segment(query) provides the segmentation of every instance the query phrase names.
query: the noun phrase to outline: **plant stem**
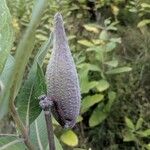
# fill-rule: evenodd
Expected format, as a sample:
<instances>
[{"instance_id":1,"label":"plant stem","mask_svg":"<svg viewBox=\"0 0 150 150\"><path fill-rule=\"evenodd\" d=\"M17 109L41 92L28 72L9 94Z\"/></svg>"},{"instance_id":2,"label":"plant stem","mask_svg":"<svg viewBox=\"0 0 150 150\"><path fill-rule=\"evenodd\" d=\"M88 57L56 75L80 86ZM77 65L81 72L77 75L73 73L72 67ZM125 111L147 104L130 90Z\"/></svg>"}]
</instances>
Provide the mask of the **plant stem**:
<instances>
[{"instance_id":1,"label":"plant stem","mask_svg":"<svg viewBox=\"0 0 150 150\"><path fill-rule=\"evenodd\" d=\"M49 150L55 150L54 134L53 131L52 121L51 112L49 108L49 111L44 111L46 124L47 128L48 138L49 146Z\"/></svg>"},{"instance_id":2,"label":"plant stem","mask_svg":"<svg viewBox=\"0 0 150 150\"><path fill-rule=\"evenodd\" d=\"M26 128L25 127L20 118L15 108L15 106L13 102L11 102L10 105L10 111L13 118L15 122L23 137L25 145L26 145L29 150L34 150L35 149L31 142L30 142L28 134L28 129Z\"/></svg>"},{"instance_id":3,"label":"plant stem","mask_svg":"<svg viewBox=\"0 0 150 150\"><path fill-rule=\"evenodd\" d=\"M44 111L46 124L48 136L49 148L49 150L55 150L55 143L54 138L53 127L52 123L51 110L52 105L53 105L51 100L46 97L48 96L44 95L41 95L39 98L40 102L39 104L43 111Z\"/></svg>"}]
</instances>

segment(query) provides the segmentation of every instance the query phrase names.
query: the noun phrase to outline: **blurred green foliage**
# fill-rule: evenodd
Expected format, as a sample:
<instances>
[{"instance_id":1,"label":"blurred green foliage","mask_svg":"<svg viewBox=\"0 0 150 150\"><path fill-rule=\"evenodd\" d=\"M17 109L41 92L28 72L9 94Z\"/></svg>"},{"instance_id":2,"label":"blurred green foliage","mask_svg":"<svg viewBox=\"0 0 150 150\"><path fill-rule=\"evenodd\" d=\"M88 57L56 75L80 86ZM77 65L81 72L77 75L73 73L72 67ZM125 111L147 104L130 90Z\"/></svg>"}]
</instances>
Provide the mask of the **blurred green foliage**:
<instances>
[{"instance_id":1,"label":"blurred green foliage","mask_svg":"<svg viewBox=\"0 0 150 150\"><path fill-rule=\"evenodd\" d=\"M81 111L76 127L71 130L63 130L54 119L55 134L61 142L61 146L56 138L58 150L63 148L67 150L87 150L91 148L93 150L150 150L150 105L149 101L150 85L150 4L149 0L113 0L77 0L73 1L69 0L60 1L49 0L36 31L35 38L35 45L31 56L25 70L22 84L16 99L16 105L21 118L26 125L30 125L32 131L31 138L35 145L40 147L38 139L35 133L39 133L41 142L44 149L47 147L47 142L45 128L40 127L45 125L41 117L38 105L37 97L45 91L44 78L43 73L50 57L49 46L51 50L51 38L48 36L53 29L53 17L56 12L60 11L64 18L66 30L70 46L78 71L82 96ZM7 4L10 11L7 18L9 23L11 14L12 23L15 39L13 46L12 45L13 39L11 25L9 28L10 40L7 51L12 47L9 56L5 65L6 60L0 59L0 69L4 68L3 72L13 65L14 57L18 44L31 19L31 15L34 2L33 0L7 0ZM13 141L17 142L15 138L10 138L9 142ZM5 83L3 74L0 79ZM4 75L7 78L9 72ZM0 142L1 145L8 142ZM4 33L7 37L8 32ZM2 55L0 49L0 58ZM42 67L43 71L39 68ZM0 43L7 44L2 42Z\"/></svg>"}]
</instances>

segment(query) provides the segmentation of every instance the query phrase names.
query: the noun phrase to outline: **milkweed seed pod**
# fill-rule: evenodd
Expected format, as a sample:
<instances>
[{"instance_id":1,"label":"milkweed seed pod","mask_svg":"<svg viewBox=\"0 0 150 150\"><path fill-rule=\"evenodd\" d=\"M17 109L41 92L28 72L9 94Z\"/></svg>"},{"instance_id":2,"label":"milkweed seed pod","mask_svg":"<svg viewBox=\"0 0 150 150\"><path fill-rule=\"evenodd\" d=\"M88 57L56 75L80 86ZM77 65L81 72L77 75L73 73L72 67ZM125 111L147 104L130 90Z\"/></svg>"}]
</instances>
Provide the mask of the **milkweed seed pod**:
<instances>
[{"instance_id":1,"label":"milkweed seed pod","mask_svg":"<svg viewBox=\"0 0 150 150\"><path fill-rule=\"evenodd\" d=\"M53 101L53 105L51 109L53 114L55 118L60 124L62 126L66 128L69 127L71 128L75 125L77 116L79 115L80 105L80 99L81 99L80 95L80 91L78 77L75 65L70 50L64 28L63 21L62 17L60 13L57 13L54 17L54 35L53 48L51 56L51 58L48 64L46 73L47 85L47 97L48 99Z\"/></svg>"}]
</instances>

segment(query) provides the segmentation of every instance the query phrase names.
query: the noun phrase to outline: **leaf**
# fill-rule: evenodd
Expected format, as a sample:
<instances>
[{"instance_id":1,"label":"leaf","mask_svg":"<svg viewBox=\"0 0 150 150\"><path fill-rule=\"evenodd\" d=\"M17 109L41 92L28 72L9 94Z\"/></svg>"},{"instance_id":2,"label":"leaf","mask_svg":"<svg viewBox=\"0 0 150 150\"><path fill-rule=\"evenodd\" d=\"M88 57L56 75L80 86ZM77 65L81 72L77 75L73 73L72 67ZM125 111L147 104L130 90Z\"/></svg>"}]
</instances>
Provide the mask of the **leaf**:
<instances>
[{"instance_id":1,"label":"leaf","mask_svg":"<svg viewBox=\"0 0 150 150\"><path fill-rule=\"evenodd\" d=\"M108 34L106 30L102 30L100 34L100 39L105 41L109 40L109 38Z\"/></svg>"},{"instance_id":2,"label":"leaf","mask_svg":"<svg viewBox=\"0 0 150 150\"><path fill-rule=\"evenodd\" d=\"M94 32L95 33L99 33L99 31L97 27L96 28L95 24L87 24L82 26L88 31Z\"/></svg>"},{"instance_id":3,"label":"leaf","mask_svg":"<svg viewBox=\"0 0 150 150\"><path fill-rule=\"evenodd\" d=\"M17 103L18 111L20 115L20 116L24 122L26 122L27 125L34 121L36 117L40 114L41 110L39 106L39 102L38 97L41 95L46 93L46 89L45 78L43 73L39 65L33 67L37 71L35 75L34 72L34 70L31 71L29 75L30 78L25 83L21 93L19 94Z\"/></svg>"},{"instance_id":4,"label":"leaf","mask_svg":"<svg viewBox=\"0 0 150 150\"><path fill-rule=\"evenodd\" d=\"M38 117L30 126L30 138L32 142L35 146L36 149L43 149L43 150L47 148L48 146L48 137L47 132L45 119L43 111ZM63 150L61 146L59 141L56 136L54 136L55 142L56 150Z\"/></svg>"},{"instance_id":5,"label":"leaf","mask_svg":"<svg viewBox=\"0 0 150 150\"><path fill-rule=\"evenodd\" d=\"M87 47L91 47L95 45L91 42L87 40L78 40L78 43Z\"/></svg>"},{"instance_id":6,"label":"leaf","mask_svg":"<svg viewBox=\"0 0 150 150\"><path fill-rule=\"evenodd\" d=\"M12 20L11 21L11 16L5 0L0 0L0 73L1 73L3 69L8 56L13 43L14 37L13 30L11 22Z\"/></svg>"},{"instance_id":7,"label":"leaf","mask_svg":"<svg viewBox=\"0 0 150 150\"><path fill-rule=\"evenodd\" d=\"M17 103L18 111L23 122L28 122L29 120L29 124L33 121L34 121L36 117L40 114L41 110L39 106L39 100L36 98L42 94L46 94L43 92L47 91L45 89L45 82L44 80L45 78L39 66L37 71L37 61L39 65L42 65L45 57L49 48L52 43L52 34L47 41L43 44L39 50L39 51L36 56L33 64L27 77L27 79L24 84L21 88L18 96L17 97ZM27 115L28 113L29 115L29 116Z\"/></svg>"},{"instance_id":8,"label":"leaf","mask_svg":"<svg viewBox=\"0 0 150 150\"><path fill-rule=\"evenodd\" d=\"M125 122L128 128L134 130L135 128L134 124L133 124L132 120L127 117L125 117Z\"/></svg>"},{"instance_id":9,"label":"leaf","mask_svg":"<svg viewBox=\"0 0 150 150\"><path fill-rule=\"evenodd\" d=\"M104 96L101 94L96 94L92 96L88 96L86 97L82 100L81 109L81 113L85 113L90 107L103 100Z\"/></svg>"},{"instance_id":10,"label":"leaf","mask_svg":"<svg viewBox=\"0 0 150 150\"><path fill-rule=\"evenodd\" d=\"M107 90L109 88L109 84L105 79L104 81L103 79L99 81L97 87L96 85L97 90L101 92Z\"/></svg>"},{"instance_id":11,"label":"leaf","mask_svg":"<svg viewBox=\"0 0 150 150\"><path fill-rule=\"evenodd\" d=\"M82 121L83 119L83 118L80 114L77 118L76 123L78 123Z\"/></svg>"},{"instance_id":12,"label":"leaf","mask_svg":"<svg viewBox=\"0 0 150 150\"><path fill-rule=\"evenodd\" d=\"M128 131L124 133L123 138L124 136L123 141L128 142L132 141L136 141L136 137L135 136L131 131Z\"/></svg>"},{"instance_id":13,"label":"leaf","mask_svg":"<svg viewBox=\"0 0 150 150\"><path fill-rule=\"evenodd\" d=\"M144 121L143 118L140 117L137 122L135 128L137 130L139 130L141 128Z\"/></svg>"},{"instance_id":14,"label":"leaf","mask_svg":"<svg viewBox=\"0 0 150 150\"><path fill-rule=\"evenodd\" d=\"M29 60L30 55L31 56L34 45L35 35L36 28L39 23L43 12L46 5L46 0L42 0L44 1L37 1L35 4L32 15L31 20L25 33L21 39L17 48L17 50L15 56L15 61L12 70L10 74L9 82L6 85L6 87L3 94L0 98L0 103L1 101L6 104L4 105L0 105L0 119L7 113L8 109L9 102L10 100L13 101L18 93L21 86L26 66ZM7 100L6 98L7 96Z\"/></svg>"},{"instance_id":15,"label":"leaf","mask_svg":"<svg viewBox=\"0 0 150 150\"><path fill-rule=\"evenodd\" d=\"M23 140L15 137L0 137L0 150L22 150L26 149L25 144L24 146Z\"/></svg>"},{"instance_id":16,"label":"leaf","mask_svg":"<svg viewBox=\"0 0 150 150\"><path fill-rule=\"evenodd\" d=\"M78 145L78 138L76 134L71 130L67 130L69 131L64 132L61 136L60 138L62 142L69 146L72 146L73 147Z\"/></svg>"},{"instance_id":17,"label":"leaf","mask_svg":"<svg viewBox=\"0 0 150 150\"><path fill-rule=\"evenodd\" d=\"M118 61L117 60L113 60L111 61L106 62L103 64L106 64L111 67L117 67L118 65Z\"/></svg>"},{"instance_id":18,"label":"leaf","mask_svg":"<svg viewBox=\"0 0 150 150\"><path fill-rule=\"evenodd\" d=\"M141 21L140 21L137 26L139 28L140 28L148 24L150 24L150 19L145 19Z\"/></svg>"},{"instance_id":19,"label":"leaf","mask_svg":"<svg viewBox=\"0 0 150 150\"><path fill-rule=\"evenodd\" d=\"M115 49L113 48L116 48L116 43L114 42L110 42L106 44L106 52L109 52Z\"/></svg>"},{"instance_id":20,"label":"leaf","mask_svg":"<svg viewBox=\"0 0 150 150\"><path fill-rule=\"evenodd\" d=\"M112 91L111 90L108 94L109 101L108 99L108 101L105 105L103 104L98 105L94 110L91 116L90 117L89 122L89 126L92 127L96 126L105 120L109 114L110 111L113 103L116 97L116 93Z\"/></svg>"},{"instance_id":21,"label":"leaf","mask_svg":"<svg viewBox=\"0 0 150 150\"><path fill-rule=\"evenodd\" d=\"M99 83L96 81L92 81L90 82L88 78L88 74L89 70L96 71L100 71L99 67L95 65L86 63L81 63L83 64L78 65L79 71L79 75L80 73L79 78L80 76L80 81L81 93L86 93L91 89L95 87L97 87L95 86Z\"/></svg>"},{"instance_id":22,"label":"leaf","mask_svg":"<svg viewBox=\"0 0 150 150\"><path fill-rule=\"evenodd\" d=\"M113 69L106 72L106 74L117 74L131 71L133 69L130 67L118 67L120 68Z\"/></svg>"},{"instance_id":23,"label":"leaf","mask_svg":"<svg viewBox=\"0 0 150 150\"><path fill-rule=\"evenodd\" d=\"M150 137L150 129L147 129L143 131L137 131L136 133L141 137Z\"/></svg>"},{"instance_id":24,"label":"leaf","mask_svg":"<svg viewBox=\"0 0 150 150\"><path fill-rule=\"evenodd\" d=\"M142 7L146 8L150 8L150 4L146 3L142 3L141 6Z\"/></svg>"},{"instance_id":25,"label":"leaf","mask_svg":"<svg viewBox=\"0 0 150 150\"><path fill-rule=\"evenodd\" d=\"M8 55L8 58L6 62L3 70L0 76L1 82L2 80L3 86L4 86L3 91L0 95L0 100L3 100L1 101L0 102L1 108L0 113L1 111L0 116L0 121L1 119L5 114L8 110L8 107L4 107L2 106L7 106L8 104L8 95L7 95L2 99L4 92L5 88L7 91L6 86L9 82L10 73L12 70L12 68L14 64L14 58L10 55Z\"/></svg>"},{"instance_id":26,"label":"leaf","mask_svg":"<svg viewBox=\"0 0 150 150\"><path fill-rule=\"evenodd\" d=\"M90 117L89 122L89 126L92 127L93 127L99 124L106 119L107 115L107 113L103 112L103 109L100 109L98 106L93 112L91 116Z\"/></svg>"}]
</instances>

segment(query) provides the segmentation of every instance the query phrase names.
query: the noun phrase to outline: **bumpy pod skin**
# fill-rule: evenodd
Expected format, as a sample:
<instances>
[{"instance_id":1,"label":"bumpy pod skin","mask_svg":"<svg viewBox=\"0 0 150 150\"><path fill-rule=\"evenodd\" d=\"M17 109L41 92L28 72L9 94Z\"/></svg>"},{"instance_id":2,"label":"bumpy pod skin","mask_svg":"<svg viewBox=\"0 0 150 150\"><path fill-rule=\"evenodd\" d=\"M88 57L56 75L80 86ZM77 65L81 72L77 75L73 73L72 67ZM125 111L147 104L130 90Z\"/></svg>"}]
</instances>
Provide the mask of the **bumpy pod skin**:
<instances>
[{"instance_id":1,"label":"bumpy pod skin","mask_svg":"<svg viewBox=\"0 0 150 150\"><path fill-rule=\"evenodd\" d=\"M52 112L57 121L64 127L72 127L75 125L77 116L79 115L80 107L80 102L81 98L80 95L80 91L78 77L75 65L70 50L64 28L63 24L63 20L61 15L62 14L58 13L54 16L54 39L53 50L51 56L51 58L48 64L46 73L47 85L48 85L47 90L47 98L53 101Z\"/></svg>"}]
</instances>

